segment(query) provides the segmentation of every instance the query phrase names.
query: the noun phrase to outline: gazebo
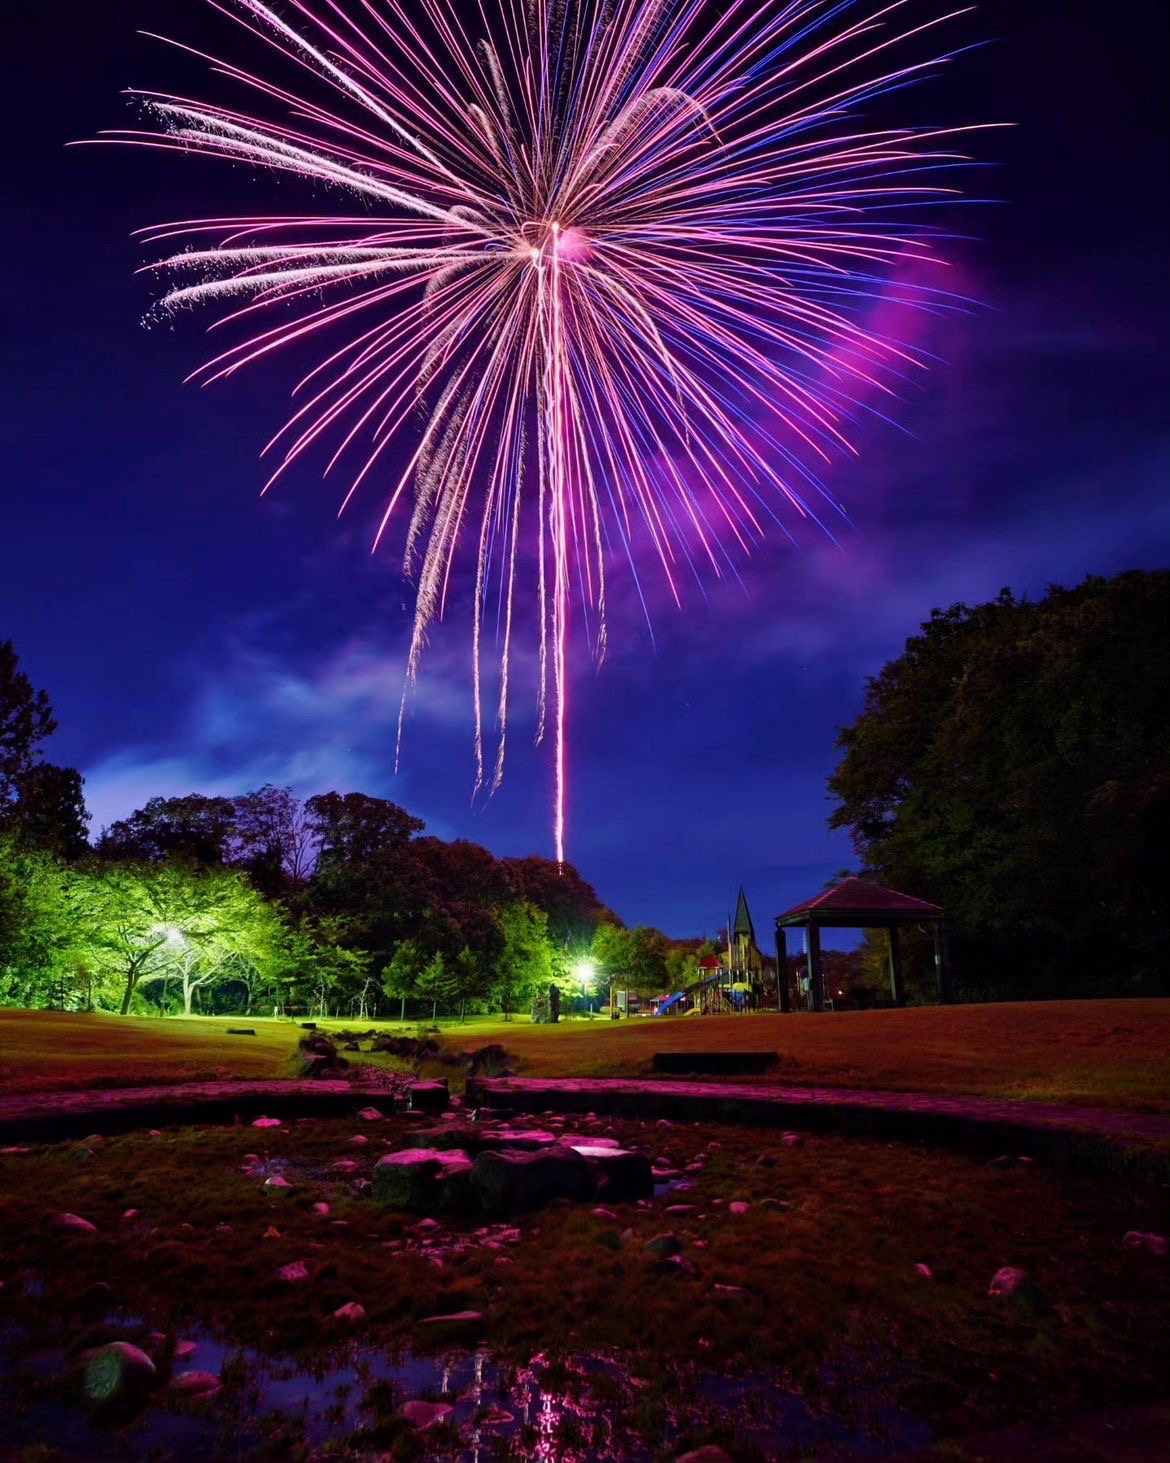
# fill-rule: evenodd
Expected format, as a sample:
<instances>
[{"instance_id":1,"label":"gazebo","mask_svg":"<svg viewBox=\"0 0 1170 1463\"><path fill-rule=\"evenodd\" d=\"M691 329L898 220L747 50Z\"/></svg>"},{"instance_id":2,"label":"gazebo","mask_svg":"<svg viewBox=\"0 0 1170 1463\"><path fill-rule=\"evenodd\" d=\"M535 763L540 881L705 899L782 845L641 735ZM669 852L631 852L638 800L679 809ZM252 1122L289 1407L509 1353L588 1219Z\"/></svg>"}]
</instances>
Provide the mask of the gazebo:
<instances>
[{"instance_id":1,"label":"gazebo","mask_svg":"<svg viewBox=\"0 0 1170 1463\"><path fill-rule=\"evenodd\" d=\"M825 1002L819 931L825 928L885 928L888 934L891 989L895 1006L902 1007L905 1000L899 929L905 925L931 925L934 939L934 961L940 1002L947 1003L951 998L942 907L852 876L837 885L775 917L775 930L780 1010L789 1011L786 933L789 928L807 929L810 992L813 1011L823 1011Z\"/></svg>"}]
</instances>

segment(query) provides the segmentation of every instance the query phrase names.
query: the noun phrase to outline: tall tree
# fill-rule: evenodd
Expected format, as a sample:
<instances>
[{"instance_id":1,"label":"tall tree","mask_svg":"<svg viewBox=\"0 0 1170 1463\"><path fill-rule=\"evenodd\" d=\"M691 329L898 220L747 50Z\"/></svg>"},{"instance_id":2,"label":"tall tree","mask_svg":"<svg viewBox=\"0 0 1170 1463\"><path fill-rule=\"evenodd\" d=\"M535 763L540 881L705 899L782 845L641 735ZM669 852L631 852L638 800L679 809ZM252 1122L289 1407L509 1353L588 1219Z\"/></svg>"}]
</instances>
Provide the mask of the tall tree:
<instances>
[{"instance_id":1,"label":"tall tree","mask_svg":"<svg viewBox=\"0 0 1170 1463\"><path fill-rule=\"evenodd\" d=\"M399 849L426 826L423 822L392 802L359 793L340 794L332 792L308 798L306 808L310 827L318 843L317 867L323 872L346 866L362 866L388 851Z\"/></svg>"},{"instance_id":2,"label":"tall tree","mask_svg":"<svg viewBox=\"0 0 1170 1463\"><path fill-rule=\"evenodd\" d=\"M1092 576L1075 589L1053 588L1039 602L1018 601L1006 590L992 603L936 610L900 656L868 682L863 712L838 738L842 758L828 785L839 804L831 825L848 828L867 869L887 884L942 904L951 923L957 971L969 991L1028 994L1070 989L1165 988L1170 957L1170 670L1162 641L1170 613L1170 572L1132 572L1108 580Z\"/></svg>"},{"instance_id":3,"label":"tall tree","mask_svg":"<svg viewBox=\"0 0 1170 1463\"><path fill-rule=\"evenodd\" d=\"M176 797L154 797L124 820L119 820L103 831L98 844L98 852L103 858L114 861L152 863L175 859L205 868L224 865L235 829L235 807L232 798L193 793Z\"/></svg>"},{"instance_id":4,"label":"tall tree","mask_svg":"<svg viewBox=\"0 0 1170 1463\"><path fill-rule=\"evenodd\" d=\"M515 902L499 910L496 915L501 947L495 962L495 975L491 987L492 998L507 1018L547 990L554 974L552 951L547 932L547 916L533 904Z\"/></svg>"},{"instance_id":5,"label":"tall tree","mask_svg":"<svg viewBox=\"0 0 1170 1463\"><path fill-rule=\"evenodd\" d=\"M399 943L383 973L383 988L387 996L400 1001L399 1020L406 1021L406 1000L418 998L419 980L426 963L418 944L412 939L405 939Z\"/></svg>"},{"instance_id":6,"label":"tall tree","mask_svg":"<svg viewBox=\"0 0 1170 1463\"><path fill-rule=\"evenodd\" d=\"M8 807L7 825L21 846L42 850L68 862L76 861L89 851L87 828L90 816L85 807L81 774L76 770L45 762L36 762L15 778L16 798Z\"/></svg>"},{"instance_id":7,"label":"tall tree","mask_svg":"<svg viewBox=\"0 0 1170 1463\"><path fill-rule=\"evenodd\" d=\"M594 890L571 864L558 864L547 859L534 856L501 860L516 897L545 911L547 919L547 932L550 939L564 946L581 948L589 944L598 925L604 921L619 925L620 921L602 903Z\"/></svg>"},{"instance_id":8,"label":"tall tree","mask_svg":"<svg viewBox=\"0 0 1170 1463\"><path fill-rule=\"evenodd\" d=\"M301 887L312 873L316 856L314 832L307 813L291 790L267 784L257 790L235 798L230 862L247 870L258 888L271 897Z\"/></svg>"},{"instance_id":9,"label":"tall tree","mask_svg":"<svg viewBox=\"0 0 1170 1463\"><path fill-rule=\"evenodd\" d=\"M16 794L19 780L35 764L37 744L57 729L47 693L43 690L35 691L27 675L20 669L19 660L11 641L0 641L0 815Z\"/></svg>"}]
</instances>

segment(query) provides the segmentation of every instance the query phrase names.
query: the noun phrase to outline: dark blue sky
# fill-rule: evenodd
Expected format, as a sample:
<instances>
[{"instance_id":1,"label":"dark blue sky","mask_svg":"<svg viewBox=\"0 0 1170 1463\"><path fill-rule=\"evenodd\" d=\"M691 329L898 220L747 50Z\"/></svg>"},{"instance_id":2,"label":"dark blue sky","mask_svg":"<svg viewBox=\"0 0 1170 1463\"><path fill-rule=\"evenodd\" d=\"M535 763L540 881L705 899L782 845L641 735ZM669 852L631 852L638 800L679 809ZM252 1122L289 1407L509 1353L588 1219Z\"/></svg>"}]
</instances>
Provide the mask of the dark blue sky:
<instances>
[{"instance_id":1,"label":"dark blue sky","mask_svg":"<svg viewBox=\"0 0 1170 1463\"><path fill-rule=\"evenodd\" d=\"M980 7L977 32L994 41L934 87L940 117L1018 123L977 145L996 164L973 187L1002 201L961 218L978 240L951 248L957 287L986 303L973 314L931 322L921 342L941 358L894 411L897 427L873 422L859 436L860 456L826 478L853 521L839 548L809 532L795 548L778 532L733 581L690 594L681 614L654 598L654 643L618 586L609 658L598 672L579 659L573 684L568 855L621 917L680 935L713 931L744 884L758 922L817 889L852 858L847 840L826 830L834 735L860 708L865 676L877 671L935 606L986 599L1005 586L1038 596L1049 583L1168 563L1167 145L1158 90L1167 37L1160 4L1005 0ZM84 771L95 829L158 793L244 790L266 781L387 795L426 819L432 833L476 839L499 854L550 853L548 750L531 748L531 718L517 714L503 789L474 807L467 621L457 613L432 639L398 777L393 774L394 733L411 601L393 549L369 556L377 493L337 523L337 489L304 470L262 501L258 448L282 419L291 375L263 368L207 391L180 384L207 351L199 321L146 330L139 323L152 298L130 230L163 219L226 211L268 186L205 163L63 144L126 121L120 88L184 82L183 68L136 28L197 38L204 8L191 0L20 0L6 15L5 139L3 501L0 638L11 637L33 681L49 690L61 725L47 755Z\"/></svg>"}]
</instances>

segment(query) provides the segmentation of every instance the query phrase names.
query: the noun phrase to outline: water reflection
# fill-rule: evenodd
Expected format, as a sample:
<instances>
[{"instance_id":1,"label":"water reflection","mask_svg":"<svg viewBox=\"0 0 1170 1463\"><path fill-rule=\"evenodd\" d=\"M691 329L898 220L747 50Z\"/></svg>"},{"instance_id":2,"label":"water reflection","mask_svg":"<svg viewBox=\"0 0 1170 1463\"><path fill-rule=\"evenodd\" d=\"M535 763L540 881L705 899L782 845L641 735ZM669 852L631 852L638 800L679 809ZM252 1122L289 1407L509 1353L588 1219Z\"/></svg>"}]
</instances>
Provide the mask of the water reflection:
<instances>
[{"instance_id":1,"label":"water reflection","mask_svg":"<svg viewBox=\"0 0 1170 1463\"><path fill-rule=\"evenodd\" d=\"M775 1459L829 1449L838 1455L871 1456L925 1445L931 1433L912 1416L853 1393L846 1408L814 1407L763 1375L728 1379L694 1370L655 1378L654 1386L616 1358L589 1354L566 1360L539 1353L521 1366L507 1365L482 1348L427 1354L409 1349L391 1352L356 1343L317 1357L313 1365L229 1347L208 1334L187 1333L197 1343L174 1369L213 1372L224 1381L220 1392L205 1402L184 1400L162 1387L135 1421L112 1430L85 1412L69 1379L74 1364L62 1348L11 1329L0 1335L0 1388L15 1404L6 1417L6 1443L23 1449L40 1444L69 1454L97 1458L244 1458L272 1448L342 1449L345 1457L377 1456L421 1421L427 1457L488 1463L500 1456L546 1463L648 1463L665 1448L722 1427L726 1436Z\"/></svg>"}]
</instances>

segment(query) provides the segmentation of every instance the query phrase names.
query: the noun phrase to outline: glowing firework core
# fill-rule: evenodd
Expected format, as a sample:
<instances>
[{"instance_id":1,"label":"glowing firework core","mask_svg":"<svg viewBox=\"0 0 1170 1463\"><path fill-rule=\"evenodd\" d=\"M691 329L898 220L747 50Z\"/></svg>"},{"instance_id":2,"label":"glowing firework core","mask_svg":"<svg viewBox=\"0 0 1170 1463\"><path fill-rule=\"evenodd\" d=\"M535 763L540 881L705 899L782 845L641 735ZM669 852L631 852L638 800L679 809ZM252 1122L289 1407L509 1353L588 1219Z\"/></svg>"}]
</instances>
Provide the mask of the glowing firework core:
<instances>
[{"instance_id":1,"label":"glowing firework core","mask_svg":"<svg viewBox=\"0 0 1170 1463\"><path fill-rule=\"evenodd\" d=\"M158 129L116 134L121 140L246 163L313 184L316 213L188 221L146 231L170 251L156 266L178 277L162 308L220 300L237 306L227 318L262 325L196 374L215 381L287 344L336 336L298 387L298 408L267 448L279 459L271 481L326 437L357 462L346 504L425 406L425 427L387 496L378 540L405 494L413 493L404 554L419 583L407 688L414 683L430 623L443 613L463 542L474 540L473 666L477 789L485 782L480 660L485 632L499 650L498 744L491 787L502 777L516 602L532 603L539 623L539 741L549 720L554 736L556 858L564 857L569 600L599 659L606 648L606 561L629 564L648 546L677 602L680 577L728 571L784 503L805 518L819 489L805 461L843 447L860 395L887 390L886 375L920 363L867 322L880 298L939 309L946 297L920 282L930 249L916 210L950 192L925 176L959 156L937 148L941 129L864 129L850 111L928 74L939 58L899 63L889 54L942 22L895 25L909 0L848 4L821 0L504 0L476 11L482 34L472 38L454 0L286 0L287 21L265 0L208 0L277 55L275 77L217 60L216 69L259 99L261 112L140 92Z\"/></svg>"}]
</instances>

